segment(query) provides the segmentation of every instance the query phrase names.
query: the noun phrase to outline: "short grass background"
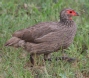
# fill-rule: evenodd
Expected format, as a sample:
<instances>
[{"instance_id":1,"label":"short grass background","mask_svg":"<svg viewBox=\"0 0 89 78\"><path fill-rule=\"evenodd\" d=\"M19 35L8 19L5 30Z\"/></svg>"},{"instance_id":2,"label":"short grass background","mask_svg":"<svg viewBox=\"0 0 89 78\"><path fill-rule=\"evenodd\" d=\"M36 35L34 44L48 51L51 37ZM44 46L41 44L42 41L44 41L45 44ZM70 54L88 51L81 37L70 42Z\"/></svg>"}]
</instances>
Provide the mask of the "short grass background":
<instances>
[{"instance_id":1,"label":"short grass background","mask_svg":"<svg viewBox=\"0 0 89 78\"><path fill-rule=\"evenodd\" d=\"M0 0L0 78L89 78L89 0ZM32 74L32 72L24 68L24 64L29 60L29 54L26 55L26 53L24 50L20 49L15 49L11 47L8 47L10 48L4 46L5 42L9 39L14 31L25 28L29 26L31 26L40 22L51 21L59 21L59 12L64 8L68 8L66 7L70 7L76 10L80 15L79 17L74 17L75 22L77 23L78 29L76 36L74 40L74 43L70 46L68 50L66 50L66 54L70 57L73 57L78 59L79 61L75 63L70 63L63 61L58 61L52 60L52 62L48 62L47 60L45 67L46 65L46 70L48 74L44 74L40 75L39 73L38 77L34 77L35 74ZM60 51L56 53L55 54L54 52L52 57L55 57L62 56L62 54Z\"/></svg>"}]
</instances>

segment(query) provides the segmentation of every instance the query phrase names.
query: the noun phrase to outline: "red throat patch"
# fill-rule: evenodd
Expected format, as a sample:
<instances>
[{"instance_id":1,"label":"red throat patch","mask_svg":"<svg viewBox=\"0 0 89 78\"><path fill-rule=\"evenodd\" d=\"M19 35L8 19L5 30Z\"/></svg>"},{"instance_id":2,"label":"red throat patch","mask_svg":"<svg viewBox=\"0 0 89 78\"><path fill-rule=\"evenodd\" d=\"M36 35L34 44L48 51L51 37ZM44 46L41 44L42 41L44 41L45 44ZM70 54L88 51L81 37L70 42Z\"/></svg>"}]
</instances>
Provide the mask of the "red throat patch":
<instances>
[{"instance_id":1,"label":"red throat patch","mask_svg":"<svg viewBox=\"0 0 89 78\"><path fill-rule=\"evenodd\" d=\"M72 20L72 17L68 18L71 20Z\"/></svg>"}]
</instances>

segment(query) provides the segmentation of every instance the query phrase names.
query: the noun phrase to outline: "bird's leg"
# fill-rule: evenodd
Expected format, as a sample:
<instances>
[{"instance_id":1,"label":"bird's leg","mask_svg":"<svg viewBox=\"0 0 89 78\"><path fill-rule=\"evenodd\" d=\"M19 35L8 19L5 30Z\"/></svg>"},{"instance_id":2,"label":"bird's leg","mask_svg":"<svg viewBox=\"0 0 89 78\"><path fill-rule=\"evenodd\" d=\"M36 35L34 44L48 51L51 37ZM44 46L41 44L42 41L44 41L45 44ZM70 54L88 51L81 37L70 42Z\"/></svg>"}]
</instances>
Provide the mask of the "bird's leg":
<instances>
[{"instance_id":1,"label":"bird's leg","mask_svg":"<svg viewBox=\"0 0 89 78\"><path fill-rule=\"evenodd\" d=\"M31 54L30 57L30 61L32 66L35 66L37 62L36 59L37 59L37 55L35 54Z\"/></svg>"},{"instance_id":2,"label":"bird's leg","mask_svg":"<svg viewBox=\"0 0 89 78\"><path fill-rule=\"evenodd\" d=\"M35 67L37 64L37 59L38 55L34 54L30 54L30 58L29 59L25 65L24 67L26 68L29 67Z\"/></svg>"},{"instance_id":3,"label":"bird's leg","mask_svg":"<svg viewBox=\"0 0 89 78\"><path fill-rule=\"evenodd\" d=\"M31 54L30 57L30 61L32 66L36 66L38 64L39 58L37 54Z\"/></svg>"},{"instance_id":4,"label":"bird's leg","mask_svg":"<svg viewBox=\"0 0 89 78\"><path fill-rule=\"evenodd\" d=\"M34 63L34 55L32 53L30 56L30 61L33 67Z\"/></svg>"},{"instance_id":5,"label":"bird's leg","mask_svg":"<svg viewBox=\"0 0 89 78\"><path fill-rule=\"evenodd\" d=\"M49 53L45 54L44 55L44 60L46 61L48 61L46 60L51 61L51 54Z\"/></svg>"}]
</instances>

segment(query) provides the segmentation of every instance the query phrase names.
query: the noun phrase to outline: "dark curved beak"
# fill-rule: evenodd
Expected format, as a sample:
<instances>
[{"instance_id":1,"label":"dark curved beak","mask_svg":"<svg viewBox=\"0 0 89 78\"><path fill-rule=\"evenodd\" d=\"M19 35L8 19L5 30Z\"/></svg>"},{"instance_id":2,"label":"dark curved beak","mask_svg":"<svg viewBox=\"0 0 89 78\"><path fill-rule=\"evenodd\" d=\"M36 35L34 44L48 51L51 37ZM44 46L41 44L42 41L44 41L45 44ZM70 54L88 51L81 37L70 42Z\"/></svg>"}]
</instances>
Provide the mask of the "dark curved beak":
<instances>
[{"instance_id":1,"label":"dark curved beak","mask_svg":"<svg viewBox=\"0 0 89 78\"><path fill-rule=\"evenodd\" d=\"M76 16L79 16L79 13L76 12Z\"/></svg>"}]
</instances>

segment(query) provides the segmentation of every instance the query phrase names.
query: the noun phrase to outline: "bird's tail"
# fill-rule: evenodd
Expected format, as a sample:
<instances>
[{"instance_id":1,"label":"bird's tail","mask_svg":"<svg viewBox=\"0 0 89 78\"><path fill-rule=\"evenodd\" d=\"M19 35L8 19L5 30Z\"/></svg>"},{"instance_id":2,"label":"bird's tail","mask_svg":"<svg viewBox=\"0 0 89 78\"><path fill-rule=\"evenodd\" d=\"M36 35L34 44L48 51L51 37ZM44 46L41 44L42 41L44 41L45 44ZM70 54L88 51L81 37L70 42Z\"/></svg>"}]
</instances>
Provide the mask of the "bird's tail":
<instances>
[{"instance_id":1,"label":"bird's tail","mask_svg":"<svg viewBox=\"0 0 89 78\"><path fill-rule=\"evenodd\" d=\"M21 38L13 37L12 38L8 40L5 44L5 46L9 46L18 47L23 47L25 43L25 41L20 39Z\"/></svg>"}]
</instances>

